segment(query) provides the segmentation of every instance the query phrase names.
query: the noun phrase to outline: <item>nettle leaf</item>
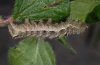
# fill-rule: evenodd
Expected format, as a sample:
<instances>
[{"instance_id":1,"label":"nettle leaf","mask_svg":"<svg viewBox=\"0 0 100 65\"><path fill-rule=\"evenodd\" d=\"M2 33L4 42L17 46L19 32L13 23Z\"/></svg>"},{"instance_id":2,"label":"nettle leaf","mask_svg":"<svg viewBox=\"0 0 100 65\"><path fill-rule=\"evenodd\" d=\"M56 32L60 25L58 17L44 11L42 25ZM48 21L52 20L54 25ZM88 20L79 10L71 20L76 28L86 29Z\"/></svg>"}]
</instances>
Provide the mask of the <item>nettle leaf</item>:
<instances>
[{"instance_id":1,"label":"nettle leaf","mask_svg":"<svg viewBox=\"0 0 100 65\"><path fill-rule=\"evenodd\" d=\"M68 16L69 14L69 0L16 0L15 3L13 14L14 19L18 20L22 20L26 18L28 18L32 20L36 20L45 19L52 18L54 20L61 20L63 18Z\"/></svg>"},{"instance_id":2,"label":"nettle leaf","mask_svg":"<svg viewBox=\"0 0 100 65\"><path fill-rule=\"evenodd\" d=\"M71 8L70 19L75 20L80 20L81 22L85 22L86 18L87 18L88 14L90 14L96 6L100 4L100 0L74 0L76 1L72 1L71 4Z\"/></svg>"},{"instance_id":3,"label":"nettle leaf","mask_svg":"<svg viewBox=\"0 0 100 65\"><path fill-rule=\"evenodd\" d=\"M44 40L38 39L29 38L22 40L18 45L17 44L15 48L10 48L9 53L9 61L10 65L55 65L56 63L55 62L55 58L52 48L51 50L51 46L47 43L49 42L45 42Z\"/></svg>"},{"instance_id":4,"label":"nettle leaf","mask_svg":"<svg viewBox=\"0 0 100 65\"><path fill-rule=\"evenodd\" d=\"M74 50L74 49L70 44L66 38L65 35L64 37L60 37L58 40L61 44L62 45L66 48L67 48L73 52L75 54L77 54L76 50Z\"/></svg>"}]
</instances>

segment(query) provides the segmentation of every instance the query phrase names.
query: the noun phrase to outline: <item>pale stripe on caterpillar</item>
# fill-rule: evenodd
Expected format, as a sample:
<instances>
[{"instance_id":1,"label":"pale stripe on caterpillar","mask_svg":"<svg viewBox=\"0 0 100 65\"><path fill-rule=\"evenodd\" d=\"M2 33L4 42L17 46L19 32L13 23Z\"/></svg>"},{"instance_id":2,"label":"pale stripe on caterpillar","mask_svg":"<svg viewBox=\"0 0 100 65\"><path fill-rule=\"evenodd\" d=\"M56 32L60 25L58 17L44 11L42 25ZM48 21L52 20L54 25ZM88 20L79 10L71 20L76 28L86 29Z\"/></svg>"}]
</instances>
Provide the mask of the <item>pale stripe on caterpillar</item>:
<instances>
[{"instance_id":1,"label":"pale stripe on caterpillar","mask_svg":"<svg viewBox=\"0 0 100 65\"><path fill-rule=\"evenodd\" d=\"M25 19L25 23L23 24L21 24L17 25L19 24L14 24L14 21L13 20L11 21L9 27L8 25L9 31L12 37L16 38L29 37L36 37L49 38L53 38L60 37L66 35L79 34L83 32L84 32L87 27L87 25L82 24L77 21L73 22L75 21L70 21L66 20L65 22L57 23L53 24L52 21L52 19L48 19L48 21L44 23L43 24L43 20L40 20L37 24L35 21L31 21L31 24L30 21L27 19Z\"/></svg>"}]
</instances>

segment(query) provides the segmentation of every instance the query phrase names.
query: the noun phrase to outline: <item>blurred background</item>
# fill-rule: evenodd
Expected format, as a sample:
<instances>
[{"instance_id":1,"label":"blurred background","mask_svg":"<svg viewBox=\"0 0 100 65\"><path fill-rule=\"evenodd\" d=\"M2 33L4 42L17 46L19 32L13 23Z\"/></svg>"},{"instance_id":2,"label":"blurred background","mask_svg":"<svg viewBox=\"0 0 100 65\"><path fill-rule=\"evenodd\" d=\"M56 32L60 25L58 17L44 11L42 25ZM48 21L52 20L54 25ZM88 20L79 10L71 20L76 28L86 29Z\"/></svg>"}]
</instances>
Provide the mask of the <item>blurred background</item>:
<instances>
[{"instance_id":1,"label":"blurred background","mask_svg":"<svg viewBox=\"0 0 100 65\"><path fill-rule=\"evenodd\" d=\"M69 42L77 52L77 54L73 54L71 50L67 49L60 45L58 41L56 40L50 40L48 41L52 43L51 44L55 52L57 61L57 65L100 65L100 43L99 45L100 41L100 23L97 23L89 25L89 28L83 33L79 35L73 35L68 37L68 40ZM18 43L19 40L16 40L12 39L8 31L8 28L6 27L2 27L4 28L0 28L0 65L9 65L8 62L7 55L9 47L13 46L17 43ZM14 2L14 0L0 0L0 15L7 16L11 15L12 10Z\"/></svg>"}]
</instances>

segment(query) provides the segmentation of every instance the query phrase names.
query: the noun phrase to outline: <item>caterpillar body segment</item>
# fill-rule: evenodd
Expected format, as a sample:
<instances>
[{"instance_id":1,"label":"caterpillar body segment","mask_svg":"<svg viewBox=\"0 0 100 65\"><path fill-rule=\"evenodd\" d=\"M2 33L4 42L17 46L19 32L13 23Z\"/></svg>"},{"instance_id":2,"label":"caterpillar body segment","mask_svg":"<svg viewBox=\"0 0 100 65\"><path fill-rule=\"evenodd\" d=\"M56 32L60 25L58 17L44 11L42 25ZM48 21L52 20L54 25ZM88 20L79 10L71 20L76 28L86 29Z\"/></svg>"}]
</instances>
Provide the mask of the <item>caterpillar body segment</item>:
<instances>
[{"instance_id":1,"label":"caterpillar body segment","mask_svg":"<svg viewBox=\"0 0 100 65\"><path fill-rule=\"evenodd\" d=\"M25 19L25 23L23 24L19 24L19 25L14 23L12 19L12 23L11 21L9 27L8 25L9 31L12 37L18 38L25 37L35 37L50 38L54 38L64 36L66 35L79 34L83 32L84 32L87 27L87 25L82 24L77 21L73 22L75 21L70 21L66 20L65 22L57 23L53 24L52 21L52 19L48 19L47 22L43 22L43 20L39 20L38 23L34 21L31 21L31 24L30 21L27 19Z\"/></svg>"}]
</instances>

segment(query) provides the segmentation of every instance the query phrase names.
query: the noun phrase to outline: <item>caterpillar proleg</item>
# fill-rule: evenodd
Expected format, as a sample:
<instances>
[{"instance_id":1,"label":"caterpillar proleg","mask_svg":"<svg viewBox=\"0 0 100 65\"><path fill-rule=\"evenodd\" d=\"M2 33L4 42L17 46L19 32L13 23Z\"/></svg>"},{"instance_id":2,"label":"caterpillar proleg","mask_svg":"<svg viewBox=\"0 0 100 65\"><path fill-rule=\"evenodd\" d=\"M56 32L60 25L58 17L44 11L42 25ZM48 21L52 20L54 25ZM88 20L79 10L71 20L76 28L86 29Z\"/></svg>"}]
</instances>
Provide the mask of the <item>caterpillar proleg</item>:
<instances>
[{"instance_id":1,"label":"caterpillar proleg","mask_svg":"<svg viewBox=\"0 0 100 65\"><path fill-rule=\"evenodd\" d=\"M52 20L53 19L48 19L47 22L43 22L43 20L38 21L38 23L33 21L31 21L31 24L29 20L30 19L25 19L25 23L23 24L19 24L19 25L14 23L12 19L12 21L8 27L10 33L12 37L18 38L25 37L36 37L49 38L53 38L60 37L66 35L79 34L83 32L84 32L87 27L87 25L82 24L77 21L73 22L75 21L71 21L67 20L64 22L58 23L54 23L53 25Z\"/></svg>"}]
</instances>

